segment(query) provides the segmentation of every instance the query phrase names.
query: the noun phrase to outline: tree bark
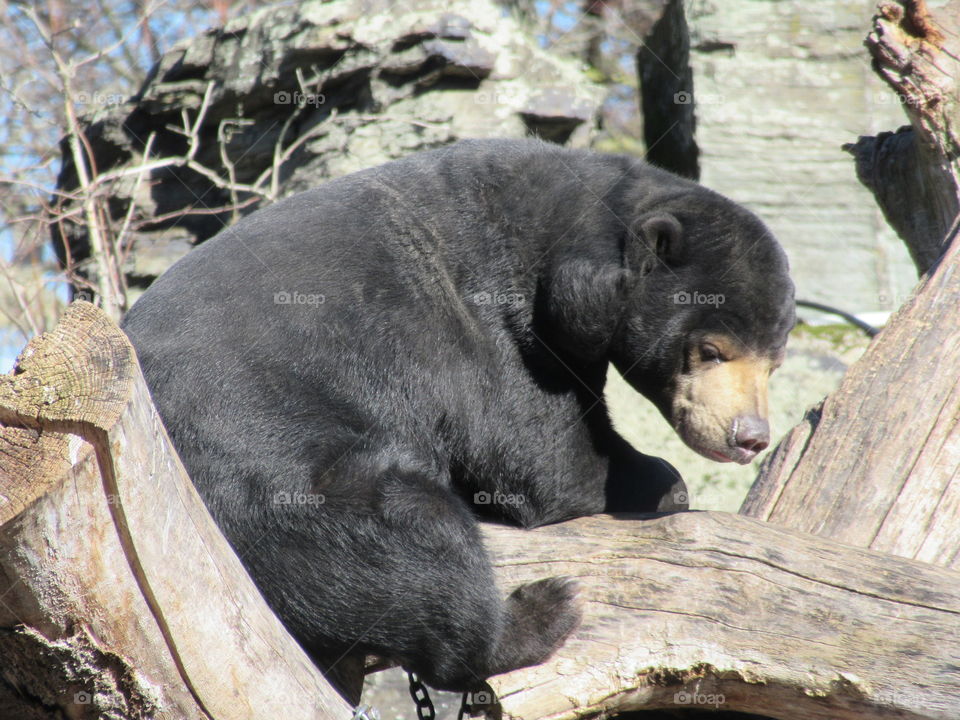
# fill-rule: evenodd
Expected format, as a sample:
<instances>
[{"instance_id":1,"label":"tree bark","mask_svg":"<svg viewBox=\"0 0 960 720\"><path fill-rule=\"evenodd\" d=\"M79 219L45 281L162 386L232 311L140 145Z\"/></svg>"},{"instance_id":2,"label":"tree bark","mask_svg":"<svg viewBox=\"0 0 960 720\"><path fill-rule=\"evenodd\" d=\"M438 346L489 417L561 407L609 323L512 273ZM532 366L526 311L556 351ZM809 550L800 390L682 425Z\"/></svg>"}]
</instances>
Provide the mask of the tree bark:
<instances>
[{"instance_id":1,"label":"tree bark","mask_svg":"<svg viewBox=\"0 0 960 720\"><path fill-rule=\"evenodd\" d=\"M490 681L506 718L565 720L633 710L723 710L755 713L784 720L868 720L874 718L960 718L960 573L839 544L728 513L691 512L653 518L589 517L532 531L486 525L485 532L504 588L550 575L570 575L580 582L584 608L584 624L547 664L497 677Z\"/></svg>"},{"instance_id":2,"label":"tree bark","mask_svg":"<svg viewBox=\"0 0 960 720\"><path fill-rule=\"evenodd\" d=\"M950 2L944 7L928 10L925 0L881 1L866 41L876 72L890 86L912 124L892 133L861 137L857 143L843 146L854 156L859 179L874 195L887 220L905 242L920 274L926 273L945 249L945 240L960 208L960 144L954 130L958 113L957 79L960 75L960 2Z\"/></svg>"},{"instance_id":3,"label":"tree bark","mask_svg":"<svg viewBox=\"0 0 960 720\"><path fill-rule=\"evenodd\" d=\"M645 37L636 54L636 65L639 83L641 112L644 125L643 129L647 161L694 180L699 179L699 150L695 137L696 123L693 72L690 62L690 38L685 16L684 3L679 0L667 0L660 16Z\"/></svg>"},{"instance_id":4,"label":"tree bark","mask_svg":"<svg viewBox=\"0 0 960 720\"><path fill-rule=\"evenodd\" d=\"M955 87L957 35L947 31L960 7L957 1L931 15L923 2L882 2L868 41L877 71L903 97L913 128L874 139L871 164L878 202L910 247L919 269L928 271L910 299L890 320L862 358L848 372L838 390L794 428L767 459L740 511L744 514L839 541L954 568L960 568L960 271L960 244L957 240L958 176L958 143L951 126L959 98Z\"/></svg>"},{"instance_id":5,"label":"tree bark","mask_svg":"<svg viewBox=\"0 0 960 720\"><path fill-rule=\"evenodd\" d=\"M0 718L141 718L200 719L351 718L350 705L337 696L269 609L208 514L167 438L124 334L97 309L86 303L73 303L57 330L33 340L22 354L17 373L0 377Z\"/></svg>"},{"instance_id":6,"label":"tree bark","mask_svg":"<svg viewBox=\"0 0 960 720\"><path fill-rule=\"evenodd\" d=\"M891 319L861 359L849 369L838 389L796 426L767 458L742 507L743 514L857 546L960 569L960 271L960 242L953 241L951 249L914 295Z\"/></svg>"}]
</instances>

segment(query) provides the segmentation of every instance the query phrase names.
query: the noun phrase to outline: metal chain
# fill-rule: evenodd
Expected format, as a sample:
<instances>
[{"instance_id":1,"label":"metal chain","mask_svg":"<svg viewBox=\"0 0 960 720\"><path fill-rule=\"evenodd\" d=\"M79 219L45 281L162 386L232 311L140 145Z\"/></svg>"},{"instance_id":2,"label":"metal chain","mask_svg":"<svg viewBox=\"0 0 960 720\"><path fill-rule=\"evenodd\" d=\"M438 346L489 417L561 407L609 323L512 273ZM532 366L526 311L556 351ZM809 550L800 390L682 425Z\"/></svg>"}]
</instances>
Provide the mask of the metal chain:
<instances>
[{"instance_id":1,"label":"metal chain","mask_svg":"<svg viewBox=\"0 0 960 720\"><path fill-rule=\"evenodd\" d=\"M458 713L457 720L465 720L470 717L470 703L471 693L467 692L463 692L460 708Z\"/></svg>"},{"instance_id":2,"label":"metal chain","mask_svg":"<svg viewBox=\"0 0 960 720\"><path fill-rule=\"evenodd\" d=\"M416 705L417 715L419 720L434 720L436 716L435 710L427 688L415 673L408 671L409 687L410 694Z\"/></svg>"}]
</instances>

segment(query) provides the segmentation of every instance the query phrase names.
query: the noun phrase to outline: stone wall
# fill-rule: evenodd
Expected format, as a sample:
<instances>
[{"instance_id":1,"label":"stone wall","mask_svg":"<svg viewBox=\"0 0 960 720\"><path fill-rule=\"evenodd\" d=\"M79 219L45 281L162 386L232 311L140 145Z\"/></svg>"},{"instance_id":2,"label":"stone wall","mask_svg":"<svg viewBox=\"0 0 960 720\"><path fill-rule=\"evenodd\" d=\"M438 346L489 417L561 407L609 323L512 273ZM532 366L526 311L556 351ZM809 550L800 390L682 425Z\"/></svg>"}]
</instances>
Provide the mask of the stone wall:
<instances>
[{"instance_id":1,"label":"stone wall","mask_svg":"<svg viewBox=\"0 0 960 720\"><path fill-rule=\"evenodd\" d=\"M874 75L863 42L877 4L871 0L836 0L814 3L795 0L689 0L685 3L690 30L701 182L744 203L763 217L787 248L798 287L798 296L831 304L856 312L895 310L916 282L916 272L905 248L884 220L871 194L858 182L853 161L840 147L861 135L894 129L907 121L893 94Z\"/></svg>"},{"instance_id":2,"label":"stone wall","mask_svg":"<svg viewBox=\"0 0 960 720\"><path fill-rule=\"evenodd\" d=\"M105 108L91 118L89 133L100 173L137 167L152 133L152 158L183 154L190 142L171 128L182 125L182 112L195 119L210 88L195 161L225 177L230 163L236 183L258 185L270 198L243 191L234 196L194 169L173 166L154 170L139 187L131 175L108 187L114 217L123 218L135 191L134 247L125 266L135 293L177 258L234 219L231 211L215 211L240 200L246 213L265 202L361 168L465 137L515 137L534 134L569 145L589 146L595 135L604 89L590 82L578 63L545 50L493 0L399 3L388 0L312 0L266 9L234 21L222 29L204 32L166 53L139 95L124 105ZM907 253L856 176L854 164L841 145L906 122L894 96L876 79L862 44L874 7L873 0L804 3L797 0L685 0L686 23L660 23L670 33L689 32L689 56L672 36L646 42L647 68L662 80L644 104L650 124L667 130L655 149L657 162L700 177L703 183L749 206L769 223L790 254L799 296L859 312L893 310L906 297L917 278ZM82 228L72 227L67 236L75 260L87 255ZM639 32L679 1L648 0L650 20ZM68 153L59 186L69 189L77 183ZM660 91L688 81L691 72L694 93ZM269 173L278 147L289 153L275 174ZM678 105L670 118L673 97L694 100L695 106Z\"/></svg>"}]
</instances>

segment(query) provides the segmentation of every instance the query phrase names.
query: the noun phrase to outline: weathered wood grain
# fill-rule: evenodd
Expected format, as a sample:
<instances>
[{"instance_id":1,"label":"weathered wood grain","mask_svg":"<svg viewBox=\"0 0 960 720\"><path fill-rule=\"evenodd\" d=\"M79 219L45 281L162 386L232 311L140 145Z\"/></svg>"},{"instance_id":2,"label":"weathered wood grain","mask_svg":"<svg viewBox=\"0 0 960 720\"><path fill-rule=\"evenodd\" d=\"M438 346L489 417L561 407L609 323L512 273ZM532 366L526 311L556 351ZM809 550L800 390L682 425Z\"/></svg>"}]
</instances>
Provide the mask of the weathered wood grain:
<instances>
[{"instance_id":1,"label":"weathered wood grain","mask_svg":"<svg viewBox=\"0 0 960 720\"><path fill-rule=\"evenodd\" d=\"M867 720L873 718L960 718L960 573L843 545L731 514L694 512L647 519L602 517L582 519L528 532L497 526L484 527L504 587L550 575L569 575L581 583L585 620L577 634L546 664L495 678L491 684L501 701L504 717L564 720L630 710L691 709L751 712L785 720Z\"/></svg>"},{"instance_id":2,"label":"weathered wood grain","mask_svg":"<svg viewBox=\"0 0 960 720\"><path fill-rule=\"evenodd\" d=\"M922 1L882 2L868 43L878 72L907 98L905 105L913 123L914 143L922 143L922 153L913 159L916 172L941 176L940 185L899 174L888 176L884 192L902 202L896 211L925 228L917 231L933 244L916 250L930 262L919 269L928 270L912 296L891 319L861 359L848 372L837 391L788 434L764 464L740 511L744 514L842 542L960 569L960 252L956 198L960 183L957 140L954 129L958 98L955 82L957 35L945 28L959 27L960 3L954 1L931 15Z\"/></svg>"},{"instance_id":3,"label":"weathered wood grain","mask_svg":"<svg viewBox=\"0 0 960 720\"><path fill-rule=\"evenodd\" d=\"M850 544L960 569L960 271L960 244L955 243L934 274L922 283L916 296L894 316L859 361L849 369L839 388L787 435L765 463L740 512L747 515Z\"/></svg>"},{"instance_id":4,"label":"weathered wood grain","mask_svg":"<svg viewBox=\"0 0 960 720\"><path fill-rule=\"evenodd\" d=\"M960 209L960 141L955 130L958 111L957 81L960 76L960 3L953 1L929 9L925 0L885 0L879 3L866 42L876 73L891 88L911 124L893 133L861 137L858 142L844 147L855 157L858 177L873 193L887 220L905 242L920 274L930 269L946 248L945 241Z\"/></svg>"},{"instance_id":5,"label":"weathered wood grain","mask_svg":"<svg viewBox=\"0 0 960 720\"><path fill-rule=\"evenodd\" d=\"M212 521L173 450L150 399L131 347L119 329L91 304L74 303L56 330L34 340L21 357L18 373L0 377L0 717L275 719L280 718L349 718L352 714L269 610L240 563Z\"/></svg>"}]
</instances>

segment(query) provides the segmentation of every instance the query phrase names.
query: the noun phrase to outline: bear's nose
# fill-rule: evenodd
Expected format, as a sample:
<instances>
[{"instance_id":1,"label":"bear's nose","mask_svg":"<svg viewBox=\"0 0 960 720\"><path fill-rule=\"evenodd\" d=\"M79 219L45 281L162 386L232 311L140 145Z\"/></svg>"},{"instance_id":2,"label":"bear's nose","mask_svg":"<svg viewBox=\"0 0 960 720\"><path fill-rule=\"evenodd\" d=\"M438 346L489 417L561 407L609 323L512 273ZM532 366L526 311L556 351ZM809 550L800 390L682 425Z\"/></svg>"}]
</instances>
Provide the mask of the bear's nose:
<instances>
[{"instance_id":1,"label":"bear's nose","mask_svg":"<svg viewBox=\"0 0 960 720\"><path fill-rule=\"evenodd\" d=\"M755 415L737 417L734 438L736 446L744 450L754 453L758 453L766 448L769 444L769 423L764 419Z\"/></svg>"}]
</instances>

